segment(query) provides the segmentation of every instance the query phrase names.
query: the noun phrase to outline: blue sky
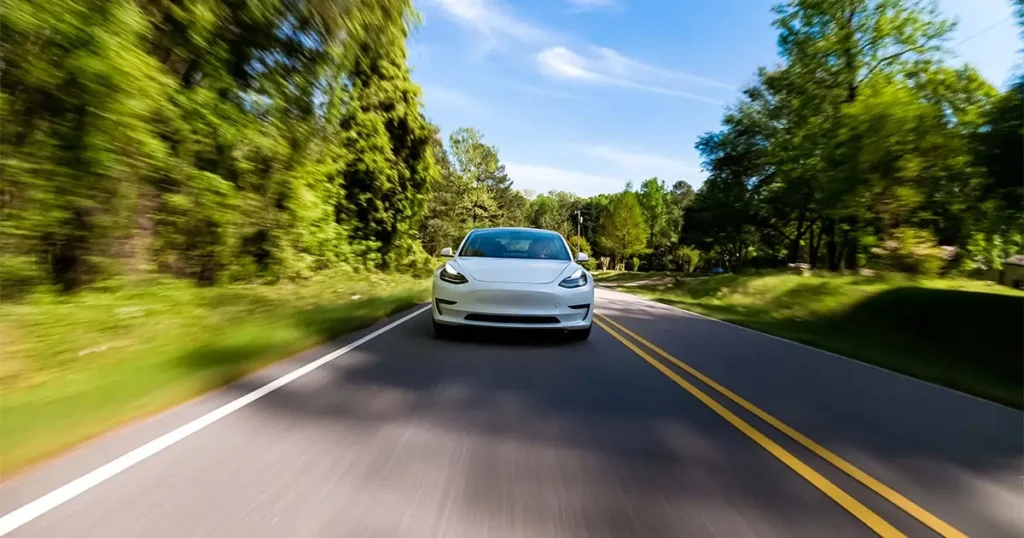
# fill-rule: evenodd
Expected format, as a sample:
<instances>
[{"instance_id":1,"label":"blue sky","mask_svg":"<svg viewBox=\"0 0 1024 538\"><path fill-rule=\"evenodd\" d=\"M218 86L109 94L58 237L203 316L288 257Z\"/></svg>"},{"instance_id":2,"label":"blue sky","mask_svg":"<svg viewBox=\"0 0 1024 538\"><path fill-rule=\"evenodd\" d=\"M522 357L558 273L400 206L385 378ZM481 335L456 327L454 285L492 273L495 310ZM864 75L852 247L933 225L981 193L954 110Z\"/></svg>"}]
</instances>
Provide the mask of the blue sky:
<instances>
[{"instance_id":1,"label":"blue sky","mask_svg":"<svg viewBox=\"0 0 1024 538\"><path fill-rule=\"evenodd\" d=\"M517 188L535 191L566 190L585 196L621 190L626 182L657 176L670 184L680 178L698 187L705 177L694 144L700 134L717 129L725 106L739 98L737 89L750 82L757 67L777 63L776 34L771 25L771 0L439 0L415 0L423 21L408 41L414 79L423 86L426 115L447 133L463 125L480 129L486 142L496 146ZM1021 47L1008 0L939 0L940 7L960 24L952 40L953 64L970 63L995 85L1006 87Z\"/></svg>"}]
</instances>

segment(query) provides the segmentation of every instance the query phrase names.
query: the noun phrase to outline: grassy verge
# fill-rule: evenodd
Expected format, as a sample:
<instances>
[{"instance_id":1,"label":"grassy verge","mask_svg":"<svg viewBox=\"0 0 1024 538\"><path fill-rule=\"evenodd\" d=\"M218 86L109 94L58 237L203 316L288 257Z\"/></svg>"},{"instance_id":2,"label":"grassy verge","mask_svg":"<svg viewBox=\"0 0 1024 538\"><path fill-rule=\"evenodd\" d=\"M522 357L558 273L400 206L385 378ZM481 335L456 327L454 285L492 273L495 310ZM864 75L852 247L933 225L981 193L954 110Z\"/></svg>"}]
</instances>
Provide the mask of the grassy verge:
<instances>
[{"instance_id":1,"label":"grassy verge","mask_svg":"<svg viewBox=\"0 0 1024 538\"><path fill-rule=\"evenodd\" d=\"M599 283L719 319L831 351L1021 409L1024 386L1024 293L991 283L961 279L915 279L900 275L861 276L816 274L812 276L763 273L686 278L664 273L626 273L604 272L594 278Z\"/></svg>"},{"instance_id":2,"label":"grassy verge","mask_svg":"<svg viewBox=\"0 0 1024 538\"><path fill-rule=\"evenodd\" d=\"M151 414L234 380L262 366L375 321L428 298L428 282L407 277L375 274L346 275L278 285L199 288L185 282L166 280L113 284L68 296L43 295L0 307L0 340L3 344L3 359L0 363L0 472L7 473L53 455L98 434L136 418Z\"/></svg>"}]
</instances>

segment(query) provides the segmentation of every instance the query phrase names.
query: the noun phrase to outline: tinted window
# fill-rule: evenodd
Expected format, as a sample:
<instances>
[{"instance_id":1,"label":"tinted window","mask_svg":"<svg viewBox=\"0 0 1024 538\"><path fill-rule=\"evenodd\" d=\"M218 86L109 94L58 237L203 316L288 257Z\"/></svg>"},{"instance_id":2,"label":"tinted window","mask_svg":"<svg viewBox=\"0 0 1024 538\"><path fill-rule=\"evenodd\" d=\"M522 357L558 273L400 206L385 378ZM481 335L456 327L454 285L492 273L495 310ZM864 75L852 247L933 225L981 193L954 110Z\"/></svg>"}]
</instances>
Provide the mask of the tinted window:
<instances>
[{"instance_id":1,"label":"tinted window","mask_svg":"<svg viewBox=\"0 0 1024 538\"><path fill-rule=\"evenodd\" d=\"M525 259L546 259L566 261L571 260L570 255L559 235L549 232L526 230L486 230L472 233L466 241L458 255L465 257L512 258Z\"/></svg>"}]
</instances>

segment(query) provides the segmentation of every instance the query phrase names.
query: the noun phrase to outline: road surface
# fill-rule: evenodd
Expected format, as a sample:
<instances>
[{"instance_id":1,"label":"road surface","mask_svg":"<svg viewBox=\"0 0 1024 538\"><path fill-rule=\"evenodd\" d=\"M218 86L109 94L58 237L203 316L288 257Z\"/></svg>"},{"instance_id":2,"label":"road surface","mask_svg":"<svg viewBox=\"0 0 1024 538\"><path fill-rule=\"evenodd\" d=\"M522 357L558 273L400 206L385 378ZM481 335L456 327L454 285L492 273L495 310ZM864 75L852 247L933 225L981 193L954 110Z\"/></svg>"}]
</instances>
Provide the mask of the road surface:
<instances>
[{"instance_id":1,"label":"road surface","mask_svg":"<svg viewBox=\"0 0 1024 538\"><path fill-rule=\"evenodd\" d=\"M608 290L597 291L601 324L586 343L565 343L522 332L456 341L433 340L428 313L405 314L278 364L240 382L138 424L118 430L0 486L0 530L19 537L530 537L699 537L980 536L1024 536L1021 481L1022 413L816 350Z\"/></svg>"}]
</instances>

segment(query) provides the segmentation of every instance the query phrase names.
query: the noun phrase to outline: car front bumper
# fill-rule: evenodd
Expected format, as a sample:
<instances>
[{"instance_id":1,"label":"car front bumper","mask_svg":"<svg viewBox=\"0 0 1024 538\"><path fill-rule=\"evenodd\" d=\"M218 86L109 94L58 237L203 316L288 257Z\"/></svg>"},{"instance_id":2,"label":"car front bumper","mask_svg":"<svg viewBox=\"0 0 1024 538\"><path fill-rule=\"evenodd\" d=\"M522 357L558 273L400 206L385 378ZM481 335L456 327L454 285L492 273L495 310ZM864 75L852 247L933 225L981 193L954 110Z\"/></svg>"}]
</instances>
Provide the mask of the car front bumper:
<instances>
[{"instance_id":1,"label":"car front bumper","mask_svg":"<svg viewBox=\"0 0 1024 538\"><path fill-rule=\"evenodd\" d=\"M520 284L471 282L455 285L434 278L432 314L435 322L447 325L536 329L585 329L592 324L594 291L592 281L585 286L574 289L560 288L557 283L541 284Z\"/></svg>"}]
</instances>

